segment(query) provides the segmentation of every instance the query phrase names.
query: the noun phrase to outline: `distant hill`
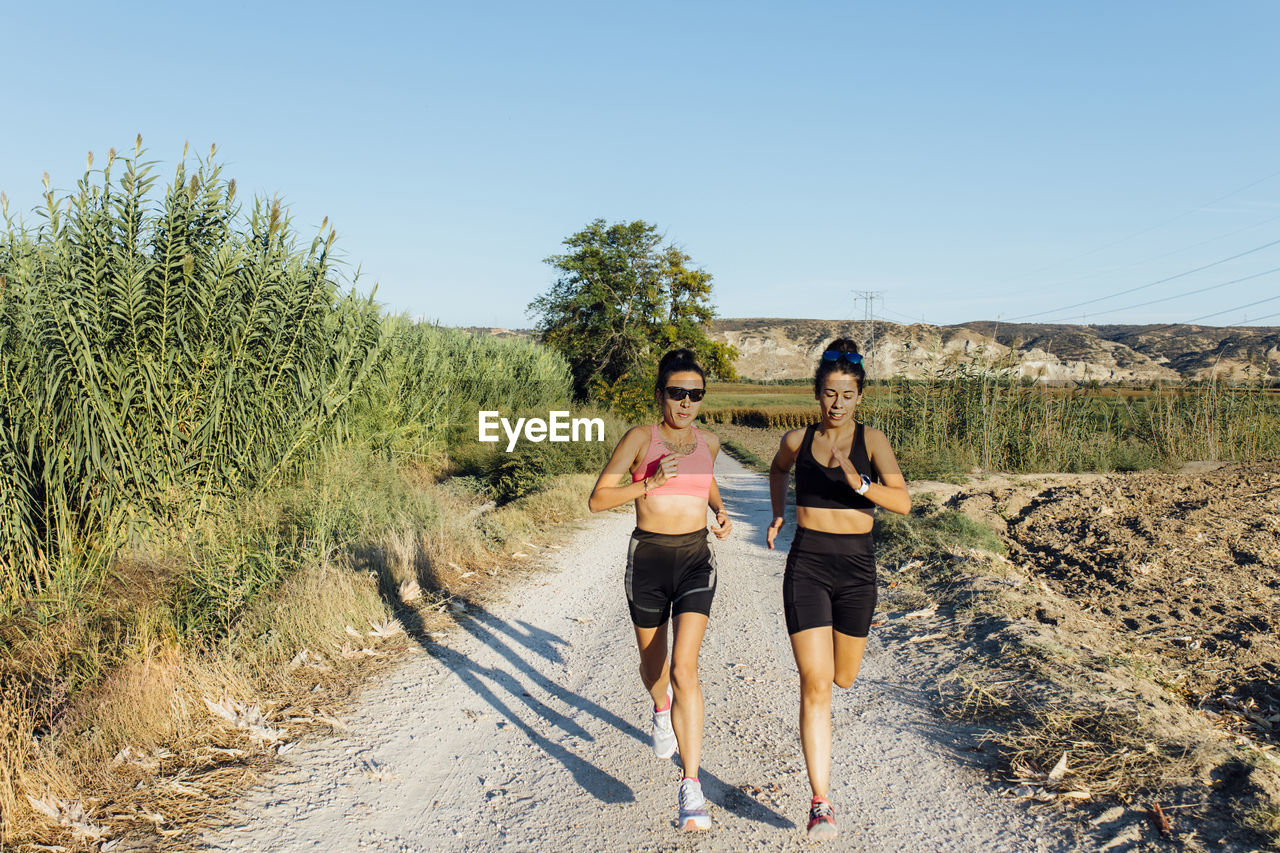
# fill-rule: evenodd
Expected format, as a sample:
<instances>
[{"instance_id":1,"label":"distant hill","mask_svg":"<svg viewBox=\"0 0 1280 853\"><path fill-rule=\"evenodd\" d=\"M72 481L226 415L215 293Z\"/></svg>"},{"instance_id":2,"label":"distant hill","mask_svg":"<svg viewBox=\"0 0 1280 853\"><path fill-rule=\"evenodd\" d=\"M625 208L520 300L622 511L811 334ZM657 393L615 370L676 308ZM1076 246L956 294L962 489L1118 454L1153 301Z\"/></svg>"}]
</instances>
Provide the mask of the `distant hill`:
<instances>
[{"instance_id":1,"label":"distant hill","mask_svg":"<svg viewBox=\"0 0 1280 853\"><path fill-rule=\"evenodd\" d=\"M461 330L476 335L482 334L489 335L496 337L512 337L527 338L533 336L533 331L526 329L510 329L495 327L461 327Z\"/></svg>"},{"instance_id":2,"label":"distant hill","mask_svg":"<svg viewBox=\"0 0 1280 853\"><path fill-rule=\"evenodd\" d=\"M1051 381L1145 382L1157 379L1206 378L1211 375L1241 379L1267 372L1272 376L1280 375L1280 327L1244 327L1018 324L979 321L949 326L922 324L903 325L882 321L874 323L874 345L869 350L864 324L810 319L746 318L715 320L713 337L738 348L737 370L742 377L756 379L789 379L810 377L822 347L837 336L849 336L860 343L873 377L885 377L901 373L916 377L976 359L987 364L1012 359L1020 375Z\"/></svg>"},{"instance_id":3,"label":"distant hill","mask_svg":"<svg viewBox=\"0 0 1280 853\"><path fill-rule=\"evenodd\" d=\"M774 318L716 319L711 337L733 345L740 351L735 366L743 378L766 380L809 378L824 345L838 336L853 337L864 352L872 376L881 378L903 373L911 378L932 375L935 371L977 359L987 364L1013 359L1020 375L1051 382L1088 381L1111 383L1206 378L1213 375L1243 380L1266 372L1272 377L1280 376L1280 327L1219 327L1175 325L1107 325L1024 324L977 321L943 327L923 323L904 325L878 320L874 325L874 346L868 350L865 327L861 322ZM532 337L532 330L472 327L465 331L498 336Z\"/></svg>"}]
</instances>

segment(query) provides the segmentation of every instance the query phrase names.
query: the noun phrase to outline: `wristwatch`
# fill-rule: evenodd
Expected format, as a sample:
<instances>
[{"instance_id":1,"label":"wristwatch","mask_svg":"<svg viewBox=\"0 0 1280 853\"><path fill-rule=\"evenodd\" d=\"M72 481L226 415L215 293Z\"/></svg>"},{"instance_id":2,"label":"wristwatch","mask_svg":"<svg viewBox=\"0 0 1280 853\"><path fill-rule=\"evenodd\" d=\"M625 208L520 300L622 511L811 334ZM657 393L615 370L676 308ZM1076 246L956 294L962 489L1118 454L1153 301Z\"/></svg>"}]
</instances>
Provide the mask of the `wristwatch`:
<instances>
[{"instance_id":1,"label":"wristwatch","mask_svg":"<svg viewBox=\"0 0 1280 853\"><path fill-rule=\"evenodd\" d=\"M855 493L861 496L867 492L871 483L870 479L867 475L861 474L862 484L863 485L855 490Z\"/></svg>"}]
</instances>

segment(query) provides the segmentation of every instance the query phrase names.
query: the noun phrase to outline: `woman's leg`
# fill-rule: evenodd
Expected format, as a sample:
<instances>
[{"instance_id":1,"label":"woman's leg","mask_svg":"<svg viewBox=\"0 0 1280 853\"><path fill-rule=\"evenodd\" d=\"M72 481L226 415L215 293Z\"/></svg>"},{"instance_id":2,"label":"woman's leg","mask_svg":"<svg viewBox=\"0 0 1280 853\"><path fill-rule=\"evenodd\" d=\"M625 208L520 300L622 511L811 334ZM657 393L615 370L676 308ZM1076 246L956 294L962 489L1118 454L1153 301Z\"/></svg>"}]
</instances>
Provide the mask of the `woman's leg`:
<instances>
[{"instance_id":1,"label":"woman's leg","mask_svg":"<svg viewBox=\"0 0 1280 853\"><path fill-rule=\"evenodd\" d=\"M868 640L866 636L856 637L832 630L833 644L834 671L833 682L842 689L850 687L858 675Z\"/></svg>"},{"instance_id":2,"label":"woman's leg","mask_svg":"<svg viewBox=\"0 0 1280 853\"><path fill-rule=\"evenodd\" d=\"M671 680L667 662L667 622L656 628L645 628L634 626L640 657L640 674L645 688L652 697L655 708L663 708L667 702L667 691Z\"/></svg>"},{"instance_id":3,"label":"woman's leg","mask_svg":"<svg viewBox=\"0 0 1280 853\"><path fill-rule=\"evenodd\" d=\"M833 680L835 676L834 631L829 625L795 632L790 638L801 682L800 735L813 796L827 797L831 751L831 697Z\"/></svg>"},{"instance_id":4,"label":"woman's leg","mask_svg":"<svg viewBox=\"0 0 1280 853\"><path fill-rule=\"evenodd\" d=\"M698 677L698 656L708 622L707 614L692 612L682 612L673 619L675 634L670 674L674 697L672 708L672 723L676 736L685 776L697 779L701 750L704 714L703 700Z\"/></svg>"}]
</instances>

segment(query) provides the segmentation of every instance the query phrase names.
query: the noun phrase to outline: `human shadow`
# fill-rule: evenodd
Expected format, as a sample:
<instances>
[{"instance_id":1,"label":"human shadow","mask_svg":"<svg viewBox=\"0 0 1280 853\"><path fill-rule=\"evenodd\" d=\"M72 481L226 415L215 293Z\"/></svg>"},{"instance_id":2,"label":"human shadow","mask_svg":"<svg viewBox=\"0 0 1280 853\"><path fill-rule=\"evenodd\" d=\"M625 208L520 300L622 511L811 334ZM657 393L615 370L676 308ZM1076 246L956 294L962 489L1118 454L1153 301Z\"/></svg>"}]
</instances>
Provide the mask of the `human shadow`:
<instances>
[{"instance_id":1,"label":"human shadow","mask_svg":"<svg viewBox=\"0 0 1280 853\"><path fill-rule=\"evenodd\" d=\"M511 626L483 608L472 606L457 624L485 646L495 652L540 688L569 706L591 715L639 741L647 741L647 736L634 725L590 700L572 691L545 675L503 641L497 634L512 635ZM573 721L532 697L528 697L526 705L570 734L585 740L595 740L592 736ZM561 644L565 644L565 640L543 631ZM466 660L464 656L449 650L457 659Z\"/></svg>"},{"instance_id":2,"label":"human shadow","mask_svg":"<svg viewBox=\"0 0 1280 853\"><path fill-rule=\"evenodd\" d=\"M544 752L564 766L582 789L603 803L615 804L635 801L635 794L626 783L535 729L508 701L515 700L574 737L591 740L590 734L572 720L530 695L517 678L501 668L481 666L462 653L432 641L416 611L401 607L397 613L408 634L430 655L440 661L471 690ZM527 673L536 672L491 632L483 631L484 642L508 660L521 661L520 669ZM562 697L573 694L543 676L539 684L550 693ZM464 628L475 624L475 620L463 618L460 623ZM485 611L472 605L471 616ZM584 704L595 705L578 696Z\"/></svg>"},{"instance_id":3,"label":"human shadow","mask_svg":"<svg viewBox=\"0 0 1280 853\"><path fill-rule=\"evenodd\" d=\"M774 828L788 829L796 827L795 823L760 801L750 796L739 788L719 778L704 767L699 767L699 777L703 785L704 794L709 801L737 817L762 823Z\"/></svg>"},{"instance_id":4,"label":"human shadow","mask_svg":"<svg viewBox=\"0 0 1280 853\"><path fill-rule=\"evenodd\" d=\"M531 650L540 653L568 643L556 635L520 622L523 633L482 607L472 607L459 625L487 647L495 651L540 688L566 705L588 714L640 742L647 749L650 736L631 723L593 701L560 685L533 666L512 647L502 642L500 635L515 638L523 645L527 639L536 638L539 645ZM699 772L709 799L735 816L763 822L775 827L793 827L793 823L702 767ZM573 721L533 697L521 695L527 706L565 731L584 740L595 739ZM543 656L560 661L559 654ZM463 657L454 651L455 658ZM673 761L679 769L679 764L673 757Z\"/></svg>"},{"instance_id":5,"label":"human shadow","mask_svg":"<svg viewBox=\"0 0 1280 853\"><path fill-rule=\"evenodd\" d=\"M511 668L482 666L453 648L434 642L425 631L418 613L402 609L399 615L409 634L430 654L455 673L465 685L551 757L560 762L584 790L603 803L633 802L635 794L625 782L539 731L517 710L522 706L569 736L582 741L595 741L595 737L573 719L532 694L514 672L525 676L529 683L570 708L585 713L648 747L648 733L592 700L564 686L542 672L521 653L521 648L553 662L562 661L557 647L568 645L564 638L522 622L511 624L482 607L471 603L456 624L487 648L497 653ZM793 822L701 767L700 774L709 799L733 815L777 827L794 827Z\"/></svg>"}]
</instances>

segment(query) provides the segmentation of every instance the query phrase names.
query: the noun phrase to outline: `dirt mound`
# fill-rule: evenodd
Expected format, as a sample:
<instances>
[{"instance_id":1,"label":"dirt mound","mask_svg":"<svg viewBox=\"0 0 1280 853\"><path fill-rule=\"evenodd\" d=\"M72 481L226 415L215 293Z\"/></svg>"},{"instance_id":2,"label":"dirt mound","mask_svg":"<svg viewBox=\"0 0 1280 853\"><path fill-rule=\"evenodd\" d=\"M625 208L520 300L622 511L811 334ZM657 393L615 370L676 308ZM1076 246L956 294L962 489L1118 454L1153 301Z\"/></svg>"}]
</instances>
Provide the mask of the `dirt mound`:
<instances>
[{"instance_id":1,"label":"dirt mound","mask_svg":"<svg viewBox=\"0 0 1280 853\"><path fill-rule=\"evenodd\" d=\"M1051 487L1009 516L1006 533L1012 557L1032 566L1037 575L1077 602L1083 611L1126 638L1143 657L1155 657L1169 673L1169 687L1195 705L1238 704L1265 739L1276 741L1280 728L1272 719L1280 705L1280 644L1274 642L1280 616L1280 462L1226 465L1212 471L1173 475L1157 472L1115 476L1088 483Z\"/></svg>"},{"instance_id":2,"label":"dirt mound","mask_svg":"<svg viewBox=\"0 0 1280 853\"><path fill-rule=\"evenodd\" d=\"M1100 798L1130 804L1162 802L1176 815L1173 836L1188 849L1203 849L1203 839L1230 838L1242 850L1280 842L1280 645L1274 640L1280 621L1280 461L1246 463L1196 463L1178 471L1107 475L995 475L967 485L931 487L932 499L994 528L1007 546L1007 558L955 550L948 561L924 552L892 572L893 580L920 599L910 606L923 607L929 598L954 627L923 637L954 648L932 650L941 697L960 717L984 721L1007 766L1044 774L1065 754L1070 754L1070 782ZM922 525L946 519L920 495ZM1094 825L1107 813L1099 800L1082 819Z\"/></svg>"}]
</instances>

